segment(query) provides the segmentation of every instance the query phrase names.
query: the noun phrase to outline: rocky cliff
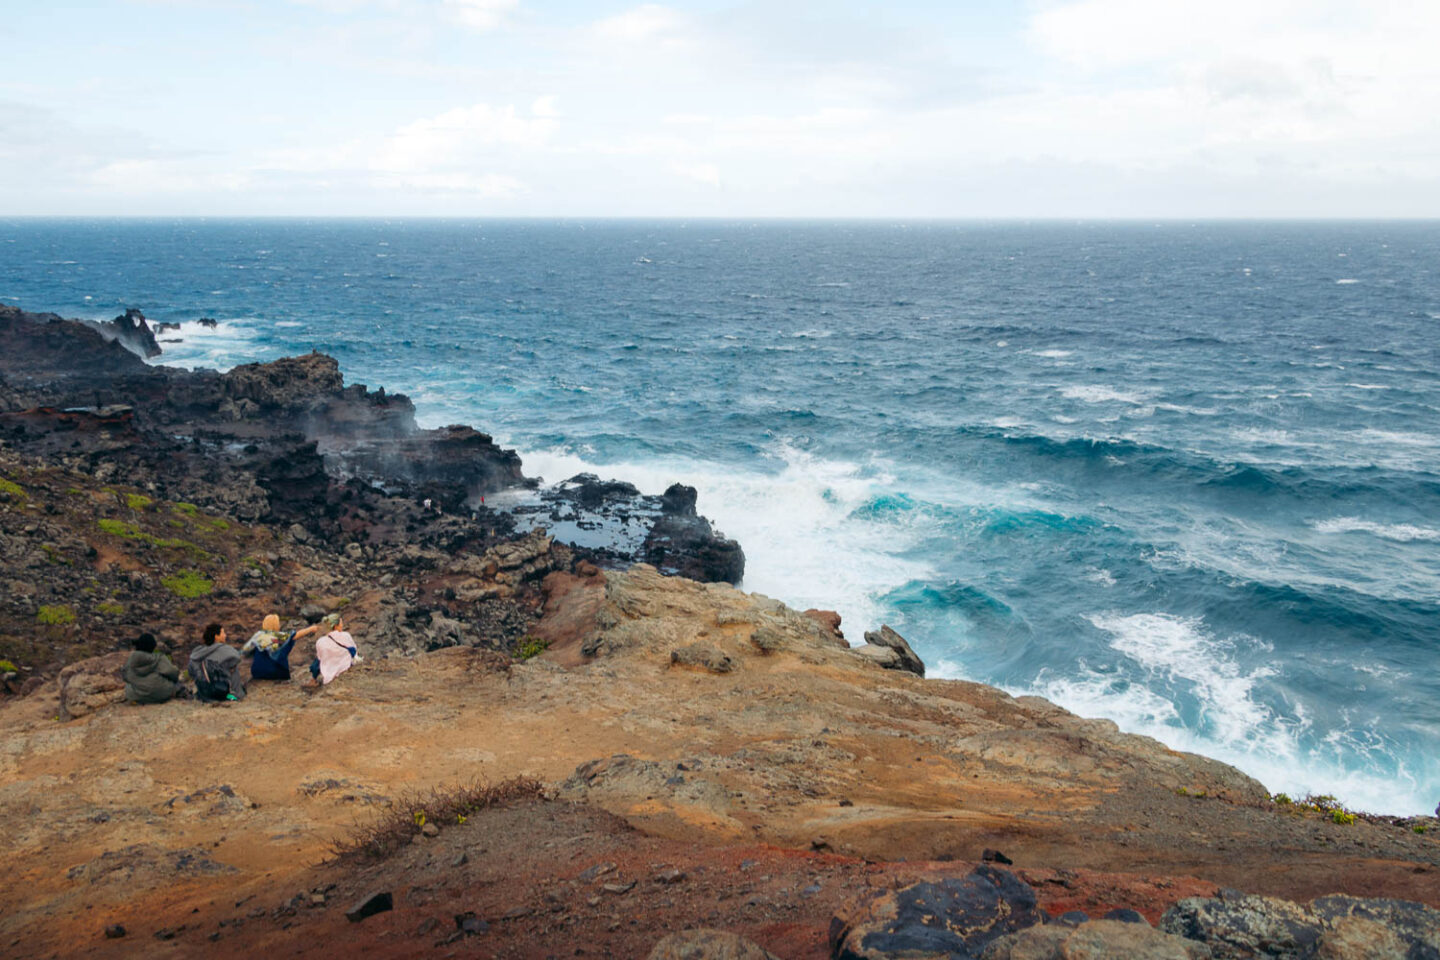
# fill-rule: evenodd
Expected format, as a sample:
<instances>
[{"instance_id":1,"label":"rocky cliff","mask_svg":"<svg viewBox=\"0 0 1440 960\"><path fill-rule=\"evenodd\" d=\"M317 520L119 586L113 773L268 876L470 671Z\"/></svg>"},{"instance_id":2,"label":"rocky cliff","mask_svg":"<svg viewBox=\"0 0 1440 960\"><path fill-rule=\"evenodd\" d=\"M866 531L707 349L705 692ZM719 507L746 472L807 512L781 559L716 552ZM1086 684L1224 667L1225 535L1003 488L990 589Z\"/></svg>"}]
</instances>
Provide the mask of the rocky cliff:
<instances>
[{"instance_id":1,"label":"rocky cliff","mask_svg":"<svg viewBox=\"0 0 1440 960\"><path fill-rule=\"evenodd\" d=\"M1321 800L1289 803L1231 767L987 685L929 678L902 636L880 625L852 650L837 618L693 576L736 579L744 556L696 513L696 491L676 485L658 497L583 475L519 503L513 512L426 510L420 493L451 501L521 479L517 459L471 428L418 431L408 399L345 384L333 359L316 355L213 374L156 369L87 326L0 309L0 812L8 826L0 936L6 956L330 955L338 942L374 955L854 958L915 957L1433 957L1440 946L1440 822L1354 815ZM271 611L295 626L342 613L366 660L321 692L257 680L239 704L125 706L119 673L130 637L146 628L180 662L211 619L242 639ZM570 545L561 532L603 533L599 545ZM297 668L312 655L313 639L291 655Z\"/></svg>"}]
</instances>

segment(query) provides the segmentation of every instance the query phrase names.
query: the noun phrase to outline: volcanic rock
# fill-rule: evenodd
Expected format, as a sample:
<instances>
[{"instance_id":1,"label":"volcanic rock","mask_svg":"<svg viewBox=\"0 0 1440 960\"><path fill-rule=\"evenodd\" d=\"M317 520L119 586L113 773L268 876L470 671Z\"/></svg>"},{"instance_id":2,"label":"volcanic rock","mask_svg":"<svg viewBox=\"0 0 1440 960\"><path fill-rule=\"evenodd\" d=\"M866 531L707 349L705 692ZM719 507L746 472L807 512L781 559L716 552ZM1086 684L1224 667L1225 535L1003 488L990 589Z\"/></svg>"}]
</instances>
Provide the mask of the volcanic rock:
<instances>
[{"instance_id":1,"label":"volcanic rock","mask_svg":"<svg viewBox=\"0 0 1440 960\"><path fill-rule=\"evenodd\" d=\"M1208 944L1217 960L1249 960L1255 958L1350 960L1385 957L1440 957L1440 911L1409 901L1332 896L1317 898L1305 906L1274 898L1226 890L1216 899L1183 899L1163 915L1160 927L1167 932Z\"/></svg>"},{"instance_id":2,"label":"volcanic rock","mask_svg":"<svg viewBox=\"0 0 1440 960\"><path fill-rule=\"evenodd\" d=\"M1153 929L1147 925L1098 920L1075 926L1059 925L1036 925L994 940L981 955L984 960L1146 960L1210 960L1213 954L1207 945Z\"/></svg>"},{"instance_id":3,"label":"volcanic rock","mask_svg":"<svg viewBox=\"0 0 1440 960\"><path fill-rule=\"evenodd\" d=\"M695 643L674 650L671 654L671 665L686 667L696 667L714 673L727 673L734 669L734 661L711 644Z\"/></svg>"},{"instance_id":4,"label":"volcanic rock","mask_svg":"<svg viewBox=\"0 0 1440 960\"><path fill-rule=\"evenodd\" d=\"M867 644L890 649L898 655L893 668L907 671L922 677L925 675L925 667L923 662L913 651L904 638L887 625L883 625L879 631L867 631L864 635Z\"/></svg>"},{"instance_id":5,"label":"volcanic rock","mask_svg":"<svg viewBox=\"0 0 1440 960\"><path fill-rule=\"evenodd\" d=\"M834 960L879 960L891 956L961 960L980 957L988 944L1005 935L1045 921L1045 912L1039 909L1035 891L1009 871L983 865L968 875L918 883L898 890L880 893L860 902L831 922L831 943Z\"/></svg>"},{"instance_id":6,"label":"volcanic rock","mask_svg":"<svg viewBox=\"0 0 1440 960\"><path fill-rule=\"evenodd\" d=\"M711 929L703 928L672 933L656 943L646 960L780 960L754 942L733 933Z\"/></svg>"},{"instance_id":7,"label":"volcanic rock","mask_svg":"<svg viewBox=\"0 0 1440 960\"><path fill-rule=\"evenodd\" d=\"M124 681L120 672L129 656L128 652L121 651L81 661L67 666L59 673L58 686L61 717L67 720L87 715L97 710L124 701Z\"/></svg>"},{"instance_id":8,"label":"volcanic rock","mask_svg":"<svg viewBox=\"0 0 1440 960\"><path fill-rule=\"evenodd\" d=\"M378 913L389 911L393 909L393 894L387 890L372 893L358 900L344 915L352 922L358 922Z\"/></svg>"}]
</instances>

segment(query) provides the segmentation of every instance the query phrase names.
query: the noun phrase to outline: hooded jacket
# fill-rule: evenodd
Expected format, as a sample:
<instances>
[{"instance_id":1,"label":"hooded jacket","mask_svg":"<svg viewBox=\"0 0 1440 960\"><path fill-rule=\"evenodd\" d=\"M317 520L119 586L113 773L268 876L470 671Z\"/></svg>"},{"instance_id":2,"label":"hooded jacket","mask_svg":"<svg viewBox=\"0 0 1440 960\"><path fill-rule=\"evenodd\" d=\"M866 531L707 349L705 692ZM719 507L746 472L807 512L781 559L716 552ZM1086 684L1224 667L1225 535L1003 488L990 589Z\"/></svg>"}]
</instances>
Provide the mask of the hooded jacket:
<instances>
[{"instance_id":1,"label":"hooded jacket","mask_svg":"<svg viewBox=\"0 0 1440 960\"><path fill-rule=\"evenodd\" d=\"M139 703L162 703L171 699L178 689L179 669L164 653L136 651L131 653L121 672L125 681L125 699Z\"/></svg>"},{"instance_id":2,"label":"hooded jacket","mask_svg":"<svg viewBox=\"0 0 1440 960\"><path fill-rule=\"evenodd\" d=\"M229 670L231 680L230 693L238 700L244 700L247 691L240 675L239 667L242 659L238 650L226 643L214 643L194 648L189 659L189 672L192 679L199 677L199 666L204 660L221 665Z\"/></svg>"}]
</instances>

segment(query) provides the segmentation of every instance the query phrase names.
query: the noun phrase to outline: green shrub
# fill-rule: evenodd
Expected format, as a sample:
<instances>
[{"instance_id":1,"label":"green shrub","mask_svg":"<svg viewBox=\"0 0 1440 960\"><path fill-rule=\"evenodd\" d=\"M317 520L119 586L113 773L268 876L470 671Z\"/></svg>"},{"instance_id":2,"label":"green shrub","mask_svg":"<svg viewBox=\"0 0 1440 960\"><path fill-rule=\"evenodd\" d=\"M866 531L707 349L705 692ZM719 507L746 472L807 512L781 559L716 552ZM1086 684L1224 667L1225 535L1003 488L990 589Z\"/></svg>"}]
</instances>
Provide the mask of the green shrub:
<instances>
[{"instance_id":1,"label":"green shrub","mask_svg":"<svg viewBox=\"0 0 1440 960\"><path fill-rule=\"evenodd\" d=\"M96 612L106 616L117 617L124 615L125 609L122 604L113 602L103 602L96 605Z\"/></svg>"},{"instance_id":2,"label":"green shrub","mask_svg":"<svg viewBox=\"0 0 1440 960\"><path fill-rule=\"evenodd\" d=\"M185 550L199 559L204 559L209 556L201 547L188 541L175 538L159 538L142 530L132 523L107 518L103 518L97 521L97 526L103 533L163 548Z\"/></svg>"},{"instance_id":3,"label":"green shrub","mask_svg":"<svg viewBox=\"0 0 1440 960\"><path fill-rule=\"evenodd\" d=\"M139 511L147 509L153 504L153 499L140 494L131 493L125 495L125 501L128 507L132 510Z\"/></svg>"},{"instance_id":4,"label":"green shrub","mask_svg":"<svg viewBox=\"0 0 1440 960\"><path fill-rule=\"evenodd\" d=\"M7 660L0 660L0 674L14 674L18 673L18 668L11 662Z\"/></svg>"},{"instance_id":5,"label":"green shrub","mask_svg":"<svg viewBox=\"0 0 1440 960\"><path fill-rule=\"evenodd\" d=\"M162 578L161 583L175 595L184 599L192 599L211 593L214 587L213 582L202 573L191 570L185 570L170 576Z\"/></svg>"},{"instance_id":6,"label":"green shrub","mask_svg":"<svg viewBox=\"0 0 1440 960\"><path fill-rule=\"evenodd\" d=\"M149 537L135 525L127 522L107 518L103 518L97 521L97 526L101 531L110 535L137 540L144 540Z\"/></svg>"},{"instance_id":7,"label":"green shrub","mask_svg":"<svg viewBox=\"0 0 1440 960\"><path fill-rule=\"evenodd\" d=\"M63 625L73 623L76 618L76 613L69 607L64 605L40 606L36 619L40 623L46 625Z\"/></svg>"},{"instance_id":8,"label":"green shrub","mask_svg":"<svg viewBox=\"0 0 1440 960\"><path fill-rule=\"evenodd\" d=\"M23 499L26 495L24 489L19 485L5 478L0 477L0 493Z\"/></svg>"},{"instance_id":9,"label":"green shrub","mask_svg":"<svg viewBox=\"0 0 1440 960\"><path fill-rule=\"evenodd\" d=\"M1277 793L1272 797L1272 801L1276 804L1282 806L1287 806L1292 805L1294 801L1286 793Z\"/></svg>"},{"instance_id":10,"label":"green shrub","mask_svg":"<svg viewBox=\"0 0 1440 960\"><path fill-rule=\"evenodd\" d=\"M197 506L193 504L185 502L177 502L172 505L172 511L183 516L194 517L198 515L199 511Z\"/></svg>"},{"instance_id":11,"label":"green shrub","mask_svg":"<svg viewBox=\"0 0 1440 960\"><path fill-rule=\"evenodd\" d=\"M1331 818L1334 823L1342 825L1351 825L1355 823L1356 818L1355 814L1346 811L1340 808L1335 808L1331 813Z\"/></svg>"},{"instance_id":12,"label":"green shrub","mask_svg":"<svg viewBox=\"0 0 1440 960\"><path fill-rule=\"evenodd\" d=\"M1413 832L1419 834L1423 834L1427 832L1427 826L1424 824L1415 824L1412 828Z\"/></svg>"},{"instance_id":13,"label":"green shrub","mask_svg":"<svg viewBox=\"0 0 1440 960\"><path fill-rule=\"evenodd\" d=\"M514 658L518 660L527 660L539 655L549 646L548 641L529 635L520 638L516 645Z\"/></svg>"}]
</instances>

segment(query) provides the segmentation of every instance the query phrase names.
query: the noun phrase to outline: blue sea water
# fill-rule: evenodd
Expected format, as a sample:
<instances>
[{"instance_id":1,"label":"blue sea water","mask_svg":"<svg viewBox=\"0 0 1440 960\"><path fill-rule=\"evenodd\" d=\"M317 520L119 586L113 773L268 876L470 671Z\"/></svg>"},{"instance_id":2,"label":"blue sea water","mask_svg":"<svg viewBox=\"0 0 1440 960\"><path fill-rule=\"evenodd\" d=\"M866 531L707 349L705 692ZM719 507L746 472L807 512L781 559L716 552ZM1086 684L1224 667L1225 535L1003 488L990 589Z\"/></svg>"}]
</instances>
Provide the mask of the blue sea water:
<instances>
[{"instance_id":1,"label":"blue sea water","mask_svg":"<svg viewBox=\"0 0 1440 960\"><path fill-rule=\"evenodd\" d=\"M339 356L349 379L411 394L423 423L473 422L521 452L528 472L556 481L585 469L657 490L676 479L700 488L700 509L746 547L746 586L794 605L838 609L851 639L885 621L907 636L935 673L1045 696L1078 711L1238 765L1276 791L1333 793L1362 810L1428 813L1440 798L1440 678L1440 223L1065 224L533 221L152 221L0 220L0 297L29 309L107 319L128 305L185 327L161 362L223 367L315 348ZM222 321L213 332L192 323L202 315Z\"/></svg>"}]
</instances>

